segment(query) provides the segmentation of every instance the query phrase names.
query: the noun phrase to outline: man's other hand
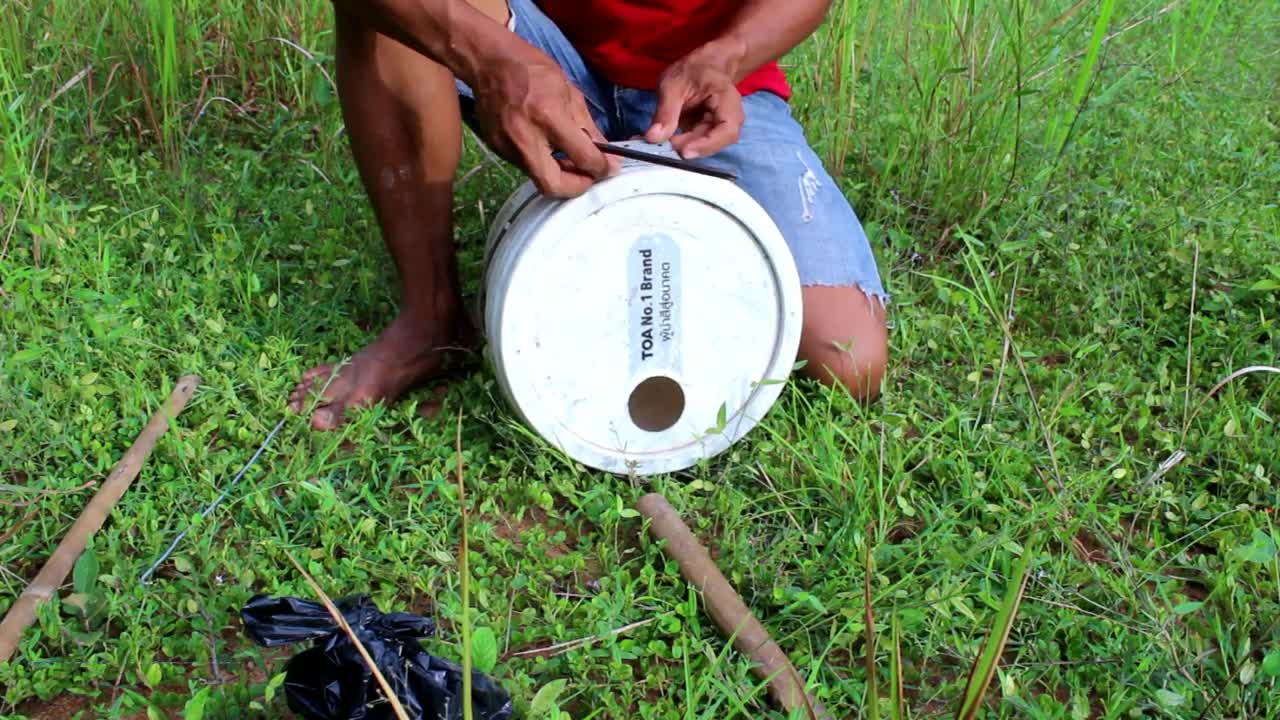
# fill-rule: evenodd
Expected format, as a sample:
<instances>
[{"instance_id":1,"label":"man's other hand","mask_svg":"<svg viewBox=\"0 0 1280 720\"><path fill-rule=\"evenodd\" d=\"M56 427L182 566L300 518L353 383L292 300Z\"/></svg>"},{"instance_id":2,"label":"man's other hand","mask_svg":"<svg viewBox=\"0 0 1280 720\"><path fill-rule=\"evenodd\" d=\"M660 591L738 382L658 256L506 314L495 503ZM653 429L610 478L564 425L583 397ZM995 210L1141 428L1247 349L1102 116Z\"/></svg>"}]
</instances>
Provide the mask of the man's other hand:
<instances>
[{"instance_id":1,"label":"man's other hand","mask_svg":"<svg viewBox=\"0 0 1280 720\"><path fill-rule=\"evenodd\" d=\"M645 136L647 142L660 143L670 140L674 149L686 159L710 156L737 142L745 118L741 96L735 84L730 63L722 59L721 54L707 47L693 53L669 67L659 79L657 108L653 123Z\"/></svg>"}]
</instances>

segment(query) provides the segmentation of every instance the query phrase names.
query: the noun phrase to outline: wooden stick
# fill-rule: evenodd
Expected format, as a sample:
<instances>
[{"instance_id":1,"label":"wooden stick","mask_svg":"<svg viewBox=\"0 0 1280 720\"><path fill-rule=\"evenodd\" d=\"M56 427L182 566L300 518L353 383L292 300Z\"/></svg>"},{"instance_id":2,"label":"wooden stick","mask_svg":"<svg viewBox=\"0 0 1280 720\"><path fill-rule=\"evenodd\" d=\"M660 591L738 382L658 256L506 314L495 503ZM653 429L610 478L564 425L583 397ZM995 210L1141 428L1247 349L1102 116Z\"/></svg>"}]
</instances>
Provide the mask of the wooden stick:
<instances>
[{"instance_id":1,"label":"wooden stick","mask_svg":"<svg viewBox=\"0 0 1280 720\"><path fill-rule=\"evenodd\" d=\"M824 708L804 692L804 682L782 650L752 613L715 564L705 548L662 495L650 494L640 499L636 507L642 515L650 519L650 530L656 539L666 541L664 552L679 564L683 577L701 592L709 614L723 633L734 639L734 647L749 657L754 664L753 671L758 678L769 683L769 694L786 713L802 709L810 720L830 720Z\"/></svg>"},{"instance_id":2,"label":"wooden stick","mask_svg":"<svg viewBox=\"0 0 1280 720\"><path fill-rule=\"evenodd\" d=\"M153 416L130 448L120 460L37 575L14 603L0 624L0 662L8 662L17 650L22 634L35 620L38 606L53 597L86 547L89 539L103 525L113 508L134 480L159 439L185 407L200 382L199 376L189 375L179 379L167 401Z\"/></svg>"}]
</instances>

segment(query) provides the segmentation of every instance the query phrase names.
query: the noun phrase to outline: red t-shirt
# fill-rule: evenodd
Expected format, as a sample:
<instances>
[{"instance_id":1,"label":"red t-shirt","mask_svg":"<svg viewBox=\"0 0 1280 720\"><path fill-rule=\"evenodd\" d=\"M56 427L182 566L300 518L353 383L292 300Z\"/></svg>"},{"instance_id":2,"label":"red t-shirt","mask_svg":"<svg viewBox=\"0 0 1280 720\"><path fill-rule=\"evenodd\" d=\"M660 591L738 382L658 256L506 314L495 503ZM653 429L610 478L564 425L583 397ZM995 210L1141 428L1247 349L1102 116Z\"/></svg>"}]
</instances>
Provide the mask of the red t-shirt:
<instances>
[{"instance_id":1,"label":"red t-shirt","mask_svg":"<svg viewBox=\"0 0 1280 720\"><path fill-rule=\"evenodd\" d=\"M740 0L538 0L539 6L562 30L587 61L610 81L622 86L648 90L655 90L659 76L668 66L704 44L714 39L727 29L742 5ZM775 61L754 71L740 83L739 89L743 96L759 90L771 91L785 99L790 98L790 88L783 72Z\"/></svg>"}]
</instances>

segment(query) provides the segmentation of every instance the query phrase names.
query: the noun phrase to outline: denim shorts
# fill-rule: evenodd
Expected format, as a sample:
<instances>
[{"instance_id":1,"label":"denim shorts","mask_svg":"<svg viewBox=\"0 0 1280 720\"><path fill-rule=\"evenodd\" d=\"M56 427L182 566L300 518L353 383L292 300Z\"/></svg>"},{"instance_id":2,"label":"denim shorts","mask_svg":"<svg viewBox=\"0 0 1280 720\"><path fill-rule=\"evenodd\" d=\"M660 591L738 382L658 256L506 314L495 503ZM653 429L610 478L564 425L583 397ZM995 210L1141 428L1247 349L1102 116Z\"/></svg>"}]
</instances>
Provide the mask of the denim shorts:
<instances>
[{"instance_id":1,"label":"denim shorts","mask_svg":"<svg viewBox=\"0 0 1280 720\"><path fill-rule=\"evenodd\" d=\"M837 182L830 176L810 146L799 123L793 118L788 103L773 93L762 91L744 97L745 122L738 142L706 160L708 165L732 170L738 177L737 184L768 212L790 246L803 286L854 286L882 302L887 299L875 258L863 227ZM555 24L530 0L510 0L511 16L509 27L523 39L554 59L583 94L598 127L610 141L626 140L647 132L656 109L656 93L612 84L592 69ZM459 80L458 89L464 100L472 97L470 89Z\"/></svg>"}]
</instances>

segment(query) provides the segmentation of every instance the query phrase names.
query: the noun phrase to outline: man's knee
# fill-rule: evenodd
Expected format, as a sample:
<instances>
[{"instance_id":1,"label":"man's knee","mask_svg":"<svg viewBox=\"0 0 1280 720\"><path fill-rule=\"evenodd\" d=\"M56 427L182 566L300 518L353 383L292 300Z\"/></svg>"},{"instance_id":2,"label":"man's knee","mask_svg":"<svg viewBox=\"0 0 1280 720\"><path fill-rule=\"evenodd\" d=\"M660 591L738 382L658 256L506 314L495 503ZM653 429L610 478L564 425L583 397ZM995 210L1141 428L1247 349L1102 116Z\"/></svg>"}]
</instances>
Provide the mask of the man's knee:
<instances>
[{"instance_id":1,"label":"man's knee","mask_svg":"<svg viewBox=\"0 0 1280 720\"><path fill-rule=\"evenodd\" d=\"M801 358L806 361L805 374L829 386L843 386L857 400L868 401L878 396L888 361L888 336L883 304L854 287L809 287L804 289L804 322L800 351Z\"/></svg>"},{"instance_id":2,"label":"man's knee","mask_svg":"<svg viewBox=\"0 0 1280 720\"><path fill-rule=\"evenodd\" d=\"M843 387L858 401L871 401L879 395L888 362L888 352L887 341L883 338L864 338L842 341L830 338L825 344L827 348L811 353L805 370L809 376L830 387Z\"/></svg>"}]
</instances>

